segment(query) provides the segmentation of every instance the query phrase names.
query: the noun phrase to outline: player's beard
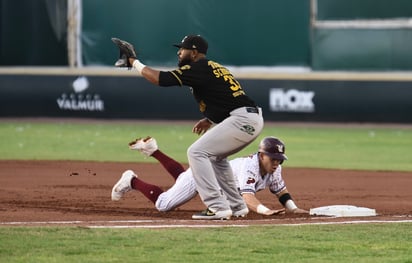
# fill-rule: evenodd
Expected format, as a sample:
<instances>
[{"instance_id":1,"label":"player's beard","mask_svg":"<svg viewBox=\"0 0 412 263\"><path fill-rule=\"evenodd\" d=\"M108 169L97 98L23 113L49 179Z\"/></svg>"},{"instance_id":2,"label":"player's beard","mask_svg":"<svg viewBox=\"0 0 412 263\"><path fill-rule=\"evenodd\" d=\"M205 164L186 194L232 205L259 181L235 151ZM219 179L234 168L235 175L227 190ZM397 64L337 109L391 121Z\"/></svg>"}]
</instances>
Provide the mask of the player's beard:
<instances>
[{"instance_id":1,"label":"player's beard","mask_svg":"<svg viewBox=\"0 0 412 263\"><path fill-rule=\"evenodd\" d=\"M185 56L187 57L181 57L183 58L179 59L178 64L179 67L181 67L185 65L190 64L192 61L189 55Z\"/></svg>"}]
</instances>

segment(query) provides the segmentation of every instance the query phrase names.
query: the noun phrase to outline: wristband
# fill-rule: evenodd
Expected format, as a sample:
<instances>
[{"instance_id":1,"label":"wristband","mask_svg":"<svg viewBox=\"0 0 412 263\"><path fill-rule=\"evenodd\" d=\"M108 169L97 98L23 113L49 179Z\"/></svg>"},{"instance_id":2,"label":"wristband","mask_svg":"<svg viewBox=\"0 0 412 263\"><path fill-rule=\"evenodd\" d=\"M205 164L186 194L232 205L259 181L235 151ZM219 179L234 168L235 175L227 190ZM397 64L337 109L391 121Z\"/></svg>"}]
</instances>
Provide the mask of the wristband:
<instances>
[{"instance_id":1,"label":"wristband","mask_svg":"<svg viewBox=\"0 0 412 263\"><path fill-rule=\"evenodd\" d=\"M292 211L298 208L292 199L290 199L286 202L285 207L290 211Z\"/></svg>"},{"instance_id":2,"label":"wristband","mask_svg":"<svg viewBox=\"0 0 412 263\"><path fill-rule=\"evenodd\" d=\"M147 66L143 64L137 59L135 60L134 60L133 64L133 68L134 68L141 74L142 71L144 67L145 67Z\"/></svg>"},{"instance_id":3,"label":"wristband","mask_svg":"<svg viewBox=\"0 0 412 263\"><path fill-rule=\"evenodd\" d=\"M260 203L257 207L257 213L261 214L265 214L269 211L271 210L265 206L261 204Z\"/></svg>"},{"instance_id":4,"label":"wristband","mask_svg":"<svg viewBox=\"0 0 412 263\"><path fill-rule=\"evenodd\" d=\"M279 201L284 207L286 203L286 202L292 199L291 195L288 193L287 193L283 194L283 195L279 197Z\"/></svg>"}]
</instances>

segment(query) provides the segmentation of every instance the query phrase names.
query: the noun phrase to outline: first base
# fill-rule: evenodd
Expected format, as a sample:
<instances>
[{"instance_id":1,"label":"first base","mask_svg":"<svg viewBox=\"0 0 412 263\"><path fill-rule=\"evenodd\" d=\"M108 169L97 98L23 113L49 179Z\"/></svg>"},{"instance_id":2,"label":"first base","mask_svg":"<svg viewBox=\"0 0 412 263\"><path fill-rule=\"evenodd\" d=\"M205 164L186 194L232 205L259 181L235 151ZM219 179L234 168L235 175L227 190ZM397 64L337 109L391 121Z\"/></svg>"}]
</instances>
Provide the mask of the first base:
<instances>
[{"instance_id":1,"label":"first base","mask_svg":"<svg viewBox=\"0 0 412 263\"><path fill-rule=\"evenodd\" d=\"M315 208L311 208L310 211L310 215L319 216L345 217L351 217L372 216L376 216L376 212L375 209L372 209L364 207L360 207L349 205L333 205L331 206L326 206Z\"/></svg>"}]
</instances>

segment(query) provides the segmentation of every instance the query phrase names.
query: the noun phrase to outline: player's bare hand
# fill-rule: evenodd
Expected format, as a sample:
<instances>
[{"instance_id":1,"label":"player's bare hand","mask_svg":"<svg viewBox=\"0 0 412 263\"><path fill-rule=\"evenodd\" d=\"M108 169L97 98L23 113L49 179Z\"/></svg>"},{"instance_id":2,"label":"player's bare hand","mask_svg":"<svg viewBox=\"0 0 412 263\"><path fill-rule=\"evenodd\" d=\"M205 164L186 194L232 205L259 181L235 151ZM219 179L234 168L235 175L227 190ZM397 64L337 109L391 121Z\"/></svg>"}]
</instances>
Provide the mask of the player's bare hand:
<instances>
[{"instance_id":1,"label":"player's bare hand","mask_svg":"<svg viewBox=\"0 0 412 263\"><path fill-rule=\"evenodd\" d=\"M135 57L131 57L129 58L128 59L129 65L133 65L133 64L136 59Z\"/></svg>"},{"instance_id":2,"label":"player's bare hand","mask_svg":"<svg viewBox=\"0 0 412 263\"><path fill-rule=\"evenodd\" d=\"M285 214L285 210L283 207L282 209L275 210L269 209L266 213L265 211L265 215L274 215Z\"/></svg>"},{"instance_id":3,"label":"player's bare hand","mask_svg":"<svg viewBox=\"0 0 412 263\"><path fill-rule=\"evenodd\" d=\"M292 209L291 213L298 214L309 214L309 211L303 209L297 208L293 210Z\"/></svg>"},{"instance_id":4,"label":"player's bare hand","mask_svg":"<svg viewBox=\"0 0 412 263\"><path fill-rule=\"evenodd\" d=\"M192 130L192 132L197 134L200 135L204 134L211 126L212 124L208 119L204 118L204 119L199 120L194 126Z\"/></svg>"}]
</instances>

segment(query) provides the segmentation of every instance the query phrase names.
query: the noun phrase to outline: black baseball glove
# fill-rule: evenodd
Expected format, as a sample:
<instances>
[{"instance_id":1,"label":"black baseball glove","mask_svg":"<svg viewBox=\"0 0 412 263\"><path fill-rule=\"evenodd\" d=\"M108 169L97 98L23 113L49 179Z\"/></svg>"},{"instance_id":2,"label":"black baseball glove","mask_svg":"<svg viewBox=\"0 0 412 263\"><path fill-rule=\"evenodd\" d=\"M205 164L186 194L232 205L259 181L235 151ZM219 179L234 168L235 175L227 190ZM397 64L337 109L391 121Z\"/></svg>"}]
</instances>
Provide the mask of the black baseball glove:
<instances>
[{"instance_id":1,"label":"black baseball glove","mask_svg":"<svg viewBox=\"0 0 412 263\"><path fill-rule=\"evenodd\" d=\"M118 67L126 67L131 68L132 66L129 62L128 58L135 58L135 60L137 56L135 51L133 45L123 40L116 38L111 38L111 39L115 45L116 44L119 49L120 55L119 54L119 59L115 62L115 66Z\"/></svg>"}]
</instances>

